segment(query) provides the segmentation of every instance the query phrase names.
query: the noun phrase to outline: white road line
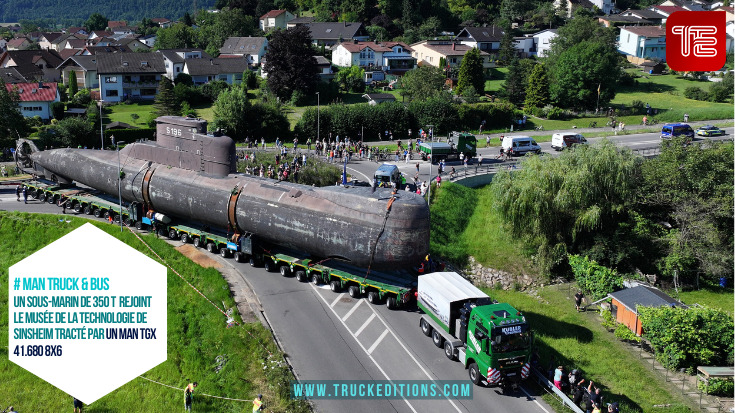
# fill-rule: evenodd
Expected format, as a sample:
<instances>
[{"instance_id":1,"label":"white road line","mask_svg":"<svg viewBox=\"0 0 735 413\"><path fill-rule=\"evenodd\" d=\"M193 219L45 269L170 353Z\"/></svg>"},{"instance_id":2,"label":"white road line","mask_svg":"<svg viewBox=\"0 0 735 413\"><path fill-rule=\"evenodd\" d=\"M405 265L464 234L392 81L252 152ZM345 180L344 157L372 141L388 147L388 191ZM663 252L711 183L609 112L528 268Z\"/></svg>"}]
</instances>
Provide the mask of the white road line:
<instances>
[{"instance_id":1,"label":"white road line","mask_svg":"<svg viewBox=\"0 0 735 413\"><path fill-rule=\"evenodd\" d=\"M363 324L355 333L355 337L359 336L362 331L368 326L371 321L375 318L375 314L371 314L371 315Z\"/></svg>"},{"instance_id":2,"label":"white road line","mask_svg":"<svg viewBox=\"0 0 735 413\"><path fill-rule=\"evenodd\" d=\"M530 398L541 408L544 412L549 413L537 400L537 399L529 394L523 387L519 386L520 389Z\"/></svg>"},{"instance_id":3,"label":"white road line","mask_svg":"<svg viewBox=\"0 0 735 413\"><path fill-rule=\"evenodd\" d=\"M359 298L355 304L342 319L342 321L346 321L354 312L360 305L364 300L361 300Z\"/></svg>"},{"instance_id":4,"label":"white road line","mask_svg":"<svg viewBox=\"0 0 735 413\"><path fill-rule=\"evenodd\" d=\"M389 332L387 329L383 331L383 332L378 338L371 346L368 350L367 350L369 354L371 354Z\"/></svg>"},{"instance_id":5,"label":"white road line","mask_svg":"<svg viewBox=\"0 0 735 413\"><path fill-rule=\"evenodd\" d=\"M338 295L332 303L331 302L330 308L333 308L345 294L346 293L342 293Z\"/></svg>"},{"instance_id":6,"label":"white road line","mask_svg":"<svg viewBox=\"0 0 735 413\"><path fill-rule=\"evenodd\" d=\"M349 167L347 167L347 169L361 175L365 178L365 182L371 183L372 182L372 178L359 171L356 170L356 169Z\"/></svg>"},{"instance_id":7,"label":"white road line","mask_svg":"<svg viewBox=\"0 0 735 413\"><path fill-rule=\"evenodd\" d=\"M373 363L383 375L387 380L392 381L387 374L367 350L357 338L351 331L344 322L340 320L344 327L347 331L355 340L360 347L365 351L367 355ZM317 291L317 287L312 284L310 284L315 291L316 294L321 298L324 303L328 305L326 299ZM406 398L402 396L402 398L411 410L414 413L418 413L412 405ZM339 317L334 309L330 307L330 309L333 313L339 320Z\"/></svg>"}]
</instances>

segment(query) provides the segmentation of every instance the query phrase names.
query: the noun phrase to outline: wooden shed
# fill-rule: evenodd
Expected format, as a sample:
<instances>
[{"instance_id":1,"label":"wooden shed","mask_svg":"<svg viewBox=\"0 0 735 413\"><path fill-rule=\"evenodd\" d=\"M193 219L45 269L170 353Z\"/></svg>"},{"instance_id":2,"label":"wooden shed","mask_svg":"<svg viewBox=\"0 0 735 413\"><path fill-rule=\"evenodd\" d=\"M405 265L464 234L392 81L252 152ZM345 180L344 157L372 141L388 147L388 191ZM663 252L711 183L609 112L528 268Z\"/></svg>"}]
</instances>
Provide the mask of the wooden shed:
<instances>
[{"instance_id":1,"label":"wooden shed","mask_svg":"<svg viewBox=\"0 0 735 413\"><path fill-rule=\"evenodd\" d=\"M642 333L642 327L638 317L637 306L643 306L648 307L675 306L686 307L657 288L644 285L639 285L609 294L608 295L611 299L611 312L616 321L625 325L639 337Z\"/></svg>"}]
</instances>

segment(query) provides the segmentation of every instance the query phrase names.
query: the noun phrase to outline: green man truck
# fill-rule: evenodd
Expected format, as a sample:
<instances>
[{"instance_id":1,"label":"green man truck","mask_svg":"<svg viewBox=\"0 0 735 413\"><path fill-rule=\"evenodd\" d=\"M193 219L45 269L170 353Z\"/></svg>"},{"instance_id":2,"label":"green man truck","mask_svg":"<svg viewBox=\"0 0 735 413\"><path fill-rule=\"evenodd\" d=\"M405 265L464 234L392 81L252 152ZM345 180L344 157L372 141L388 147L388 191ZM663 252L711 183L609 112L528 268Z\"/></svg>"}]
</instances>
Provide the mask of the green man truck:
<instances>
[{"instance_id":1,"label":"green man truck","mask_svg":"<svg viewBox=\"0 0 735 413\"><path fill-rule=\"evenodd\" d=\"M432 162L436 163L442 160L459 160L460 152L471 158L476 155L477 140L475 136L467 133L452 132L447 143L441 142L422 142L419 146L418 150L420 151L423 160L425 161L431 158Z\"/></svg>"},{"instance_id":2,"label":"green man truck","mask_svg":"<svg viewBox=\"0 0 735 413\"><path fill-rule=\"evenodd\" d=\"M437 272L420 276L418 282L417 304L424 313L420 319L420 326L424 334L432 338L435 345L444 349L445 355L450 359L460 361L469 371L470 380L476 385L486 380L488 385L499 385L504 393L518 387L519 382L529 377L532 340L532 333L523 315L507 303L497 303L458 274L451 272Z\"/></svg>"}]
</instances>

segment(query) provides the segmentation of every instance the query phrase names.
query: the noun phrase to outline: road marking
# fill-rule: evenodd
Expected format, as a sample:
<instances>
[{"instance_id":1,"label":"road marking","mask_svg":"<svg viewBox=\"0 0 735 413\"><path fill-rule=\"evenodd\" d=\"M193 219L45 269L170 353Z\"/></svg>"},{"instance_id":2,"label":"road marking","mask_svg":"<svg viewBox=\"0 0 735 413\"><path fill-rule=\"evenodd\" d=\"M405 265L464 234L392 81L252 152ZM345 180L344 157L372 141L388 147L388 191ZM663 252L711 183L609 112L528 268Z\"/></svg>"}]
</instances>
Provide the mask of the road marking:
<instances>
[{"instance_id":1,"label":"road marking","mask_svg":"<svg viewBox=\"0 0 735 413\"><path fill-rule=\"evenodd\" d=\"M371 314L371 315L363 324L355 333L355 335L356 337L360 335L360 334L369 324L375 317L375 314Z\"/></svg>"},{"instance_id":2,"label":"road marking","mask_svg":"<svg viewBox=\"0 0 735 413\"><path fill-rule=\"evenodd\" d=\"M388 375L367 350L364 346L357 338L348 327L345 322L340 319L340 321L349 334L353 337L358 344L381 373L388 381L392 381ZM406 398L402 396L402 400L406 403L413 413L418 413L412 405ZM323 302L328 305L326 299L320 294L316 291L317 287L312 284L310 284L316 293ZM339 320L339 317L334 309L330 307L330 309L333 313Z\"/></svg>"},{"instance_id":3,"label":"road marking","mask_svg":"<svg viewBox=\"0 0 735 413\"><path fill-rule=\"evenodd\" d=\"M537 399L529 394L523 387L519 386L520 389L530 398L541 408L544 412L549 413L537 400Z\"/></svg>"},{"instance_id":4,"label":"road marking","mask_svg":"<svg viewBox=\"0 0 735 413\"><path fill-rule=\"evenodd\" d=\"M363 173L353 168L349 167L347 167L347 169L361 175L365 178L365 182L370 183L372 182L372 178L369 177Z\"/></svg>"},{"instance_id":5,"label":"road marking","mask_svg":"<svg viewBox=\"0 0 735 413\"><path fill-rule=\"evenodd\" d=\"M331 302L330 308L333 308L345 294L343 293L342 293L338 295L332 303Z\"/></svg>"},{"instance_id":6,"label":"road marking","mask_svg":"<svg viewBox=\"0 0 735 413\"><path fill-rule=\"evenodd\" d=\"M387 329L383 331L383 332L378 338L367 351L368 351L369 354L371 354L389 332Z\"/></svg>"},{"instance_id":7,"label":"road marking","mask_svg":"<svg viewBox=\"0 0 735 413\"><path fill-rule=\"evenodd\" d=\"M346 321L354 312L360 305L364 300L357 300L356 304L354 305L342 319L342 321Z\"/></svg>"}]
</instances>

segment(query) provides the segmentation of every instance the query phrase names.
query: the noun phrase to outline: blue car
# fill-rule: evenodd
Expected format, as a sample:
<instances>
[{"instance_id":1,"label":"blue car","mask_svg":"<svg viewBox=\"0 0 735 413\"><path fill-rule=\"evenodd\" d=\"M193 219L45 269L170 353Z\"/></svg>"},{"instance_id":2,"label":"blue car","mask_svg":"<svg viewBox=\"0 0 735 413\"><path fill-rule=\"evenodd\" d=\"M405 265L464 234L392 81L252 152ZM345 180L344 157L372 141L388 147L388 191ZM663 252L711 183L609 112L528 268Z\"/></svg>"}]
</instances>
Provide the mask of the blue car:
<instances>
[{"instance_id":1,"label":"blue car","mask_svg":"<svg viewBox=\"0 0 735 413\"><path fill-rule=\"evenodd\" d=\"M675 123L673 124L667 124L662 127L661 134L661 139L671 139L671 138L683 136L687 138L687 142L693 140L695 135L694 131L690 125L682 123Z\"/></svg>"}]
</instances>

